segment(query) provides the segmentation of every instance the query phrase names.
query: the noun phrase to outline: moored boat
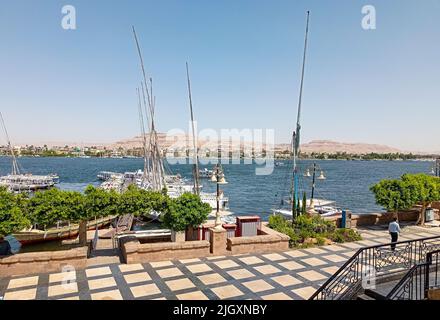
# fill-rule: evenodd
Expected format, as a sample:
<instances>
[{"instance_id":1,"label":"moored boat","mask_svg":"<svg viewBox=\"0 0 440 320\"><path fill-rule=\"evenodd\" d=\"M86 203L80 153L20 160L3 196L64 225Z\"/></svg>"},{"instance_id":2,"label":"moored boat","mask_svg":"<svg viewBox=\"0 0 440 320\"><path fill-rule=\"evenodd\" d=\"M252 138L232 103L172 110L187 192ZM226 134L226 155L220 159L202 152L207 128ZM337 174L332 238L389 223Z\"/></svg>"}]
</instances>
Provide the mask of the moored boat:
<instances>
[{"instance_id":1,"label":"moored boat","mask_svg":"<svg viewBox=\"0 0 440 320\"><path fill-rule=\"evenodd\" d=\"M53 187L58 181L58 177L54 175L44 175L22 174L12 174L0 177L0 186L4 186L13 191L34 191L43 189L47 189Z\"/></svg>"},{"instance_id":2,"label":"moored boat","mask_svg":"<svg viewBox=\"0 0 440 320\"><path fill-rule=\"evenodd\" d=\"M313 210L310 205L311 202L310 199L307 199L306 207L308 211L318 214L323 217L336 216L342 214L342 209L337 206L335 201L322 199L313 199ZM273 214L280 214L287 218L292 219L292 208L278 208L276 209L272 209ZM300 210L302 205L300 202ZM289 203L289 200L284 202Z\"/></svg>"},{"instance_id":3,"label":"moored boat","mask_svg":"<svg viewBox=\"0 0 440 320\"><path fill-rule=\"evenodd\" d=\"M23 245L27 245L49 241L59 240L72 239L77 237L79 233L79 224L72 224L58 228L56 227L47 230L43 230L35 229L18 232L12 235ZM110 216L108 217L101 218L94 220L92 220L87 223L87 229L91 230L102 228L107 226L112 223L116 216Z\"/></svg>"},{"instance_id":4,"label":"moored boat","mask_svg":"<svg viewBox=\"0 0 440 320\"><path fill-rule=\"evenodd\" d=\"M47 189L52 187L59 182L59 178L57 174L39 175L34 175L30 173L21 174L21 170L15 154L14 149L9 138L9 135L4 121L3 116L0 111L0 118L4 131L7 142L7 146L9 150L12 161L12 170L11 174L5 175L0 177L0 186L5 187L9 190L15 192L19 192L34 191L42 189Z\"/></svg>"},{"instance_id":5,"label":"moored boat","mask_svg":"<svg viewBox=\"0 0 440 320\"><path fill-rule=\"evenodd\" d=\"M206 168L202 169L200 169L199 172L199 177L202 178L207 178L207 179L211 178L214 174L214 170L210 170Z\"/></svg>"}]
</instances>

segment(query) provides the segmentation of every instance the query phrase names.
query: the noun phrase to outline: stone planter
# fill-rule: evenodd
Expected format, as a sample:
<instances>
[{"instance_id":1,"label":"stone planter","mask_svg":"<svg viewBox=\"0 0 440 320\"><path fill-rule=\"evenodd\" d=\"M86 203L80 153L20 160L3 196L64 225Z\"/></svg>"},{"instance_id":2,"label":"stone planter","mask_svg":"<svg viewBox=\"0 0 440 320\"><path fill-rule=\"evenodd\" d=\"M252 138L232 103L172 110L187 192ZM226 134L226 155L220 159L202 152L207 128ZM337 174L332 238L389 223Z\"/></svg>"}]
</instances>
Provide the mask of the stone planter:
<instances>
[{"instance_id":1,"label":"stone planter","mask_svg":"<svg viewBox=\"0 0 440 320\"><path fill-rule=\"evenodd\" d=\"M177 231L171 230L171 241L174 242L185 242L185 232L183 231L175 232Z\"/></svg>"}]
</instances>

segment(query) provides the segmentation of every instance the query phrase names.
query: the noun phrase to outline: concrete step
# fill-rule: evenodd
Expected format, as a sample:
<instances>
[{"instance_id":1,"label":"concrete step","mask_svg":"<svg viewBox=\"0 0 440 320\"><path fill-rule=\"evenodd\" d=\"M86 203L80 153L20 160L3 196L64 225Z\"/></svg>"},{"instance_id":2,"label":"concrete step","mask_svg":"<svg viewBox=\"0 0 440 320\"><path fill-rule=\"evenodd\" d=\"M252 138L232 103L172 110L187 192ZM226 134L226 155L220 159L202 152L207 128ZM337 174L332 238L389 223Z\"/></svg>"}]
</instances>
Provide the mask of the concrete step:
<instances>
[{"instance_id":1,"label":"concrete step","mask_svg":"<svg viewBox=\"0 0 440 320\"><path fill-rule=\"evenodd\" d=\"M370 298L369 300L384 300L385 298L386 297L382 294L374 290L366 289L365 288L364 294L362 294Z\"/></svg>"},{"instance_id":2,"label":"concrete step","mask_svg":"<svg viewBox=\"0 0 440 320\"><path fill-rule=\"evenodd\" d=\"M376 300L376 299L365 294L362 294L358 296L357 299L358 300Z\"/></svg>"}]
</instances>

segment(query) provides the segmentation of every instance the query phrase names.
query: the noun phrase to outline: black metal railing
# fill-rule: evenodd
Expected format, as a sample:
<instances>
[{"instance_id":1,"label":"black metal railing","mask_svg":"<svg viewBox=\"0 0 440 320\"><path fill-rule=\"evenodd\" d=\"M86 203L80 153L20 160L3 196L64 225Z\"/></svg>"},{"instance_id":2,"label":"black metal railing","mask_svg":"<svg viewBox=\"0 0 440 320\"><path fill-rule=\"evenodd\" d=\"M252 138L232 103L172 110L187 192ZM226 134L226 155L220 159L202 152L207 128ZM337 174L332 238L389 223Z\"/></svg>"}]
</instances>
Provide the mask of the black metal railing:
<instances>
[{"instance_id":1,"label":"black metal railing","mask_svg":"<svg viewBox=\"0 0 440 320\"><path fill-rule=\"evenodd\" d=\"M427 253L426 262L417 264L411 268L408 272L397 284L385 298L389 300L423 300L428 298L428 293L429 289L440 287L440 279L439 275L440 269L440 250Z\"/></svg>"},{"instance_id":2,"label":"black metal railing","mask_svg":"<svg viewBox=\"0 0 440 320\"><path fill-rule=\"evenodd\" d=\"M376 281L383 277L394 273L407 271L411 269L414 265L425 262L426 256L430 251L440 250L440 236L435 236L419 239L402 241L393 243L394 250L391 249L391 243L372 246L361 248L331 277L308 299L313 300L338 300L351 299L360 287L367 288L372 285L371 281Z\"/></svg>"}]
</instances>

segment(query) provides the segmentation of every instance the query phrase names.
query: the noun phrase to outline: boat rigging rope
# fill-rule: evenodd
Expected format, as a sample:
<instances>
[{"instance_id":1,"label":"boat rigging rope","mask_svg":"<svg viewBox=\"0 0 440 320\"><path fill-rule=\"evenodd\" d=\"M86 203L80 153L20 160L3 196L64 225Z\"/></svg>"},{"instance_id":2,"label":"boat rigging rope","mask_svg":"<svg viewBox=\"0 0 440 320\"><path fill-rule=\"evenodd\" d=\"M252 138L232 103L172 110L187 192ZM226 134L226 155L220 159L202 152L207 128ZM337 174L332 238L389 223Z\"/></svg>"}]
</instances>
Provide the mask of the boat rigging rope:
<instances>
[{"instance_id":1,"label":"boat rigging rope","mask_svg":"<svg viewBox=\"0 0 440 320\"><path fill-rule=\"evenodd\" d=\"M277 192L275 195L274 203L274 207L278 209L281 209L283 205L284 199L286 195L287 186L289 183L290 186L291 179L290 180L293 167L293 163L290 159L287 163L286 169L288 173L284 176L284 180L282 186L281 192ZM289 185L289 191L288 193L290 196L291 192L290 187ZM279 194L280 195L280 199L278 199Z\"/></svg>"}]
</instances>

